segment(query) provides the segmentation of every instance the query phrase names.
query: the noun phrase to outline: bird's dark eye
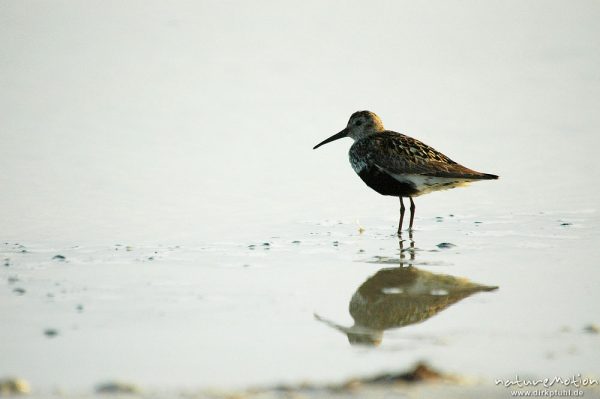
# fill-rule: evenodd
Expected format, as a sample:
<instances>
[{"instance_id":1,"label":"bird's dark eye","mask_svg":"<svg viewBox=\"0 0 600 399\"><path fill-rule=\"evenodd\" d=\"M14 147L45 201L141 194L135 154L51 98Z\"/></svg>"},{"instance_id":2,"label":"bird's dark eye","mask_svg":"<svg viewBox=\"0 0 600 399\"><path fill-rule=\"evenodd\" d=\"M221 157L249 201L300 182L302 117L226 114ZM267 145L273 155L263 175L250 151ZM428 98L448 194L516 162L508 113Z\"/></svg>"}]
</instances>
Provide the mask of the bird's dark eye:
<instances>
[{"instance_id":1,"label":"bird's dark eye","mask_svg":"<svg viewBox=\"0 0 600 399\"><path fill-rule=\"evenodd\" d=\"M360 126L362 123L362 121L361 120L357 120L355 123L356 126Z\"/></svg>"}]
</instances>

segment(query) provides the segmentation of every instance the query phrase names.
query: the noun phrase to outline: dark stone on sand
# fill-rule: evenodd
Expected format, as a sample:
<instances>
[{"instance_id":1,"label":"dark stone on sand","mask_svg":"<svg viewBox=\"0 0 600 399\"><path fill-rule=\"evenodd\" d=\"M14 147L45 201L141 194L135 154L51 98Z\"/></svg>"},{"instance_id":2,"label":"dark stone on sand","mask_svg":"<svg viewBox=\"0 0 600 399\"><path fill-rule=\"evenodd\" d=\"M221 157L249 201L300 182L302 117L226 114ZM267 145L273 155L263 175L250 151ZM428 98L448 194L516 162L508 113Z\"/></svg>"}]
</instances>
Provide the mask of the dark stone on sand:
<instances>
[{"instance_id":1,"label":"dark stone on sand","mask_svg":"<svg viewBox=\"0 0 600 399\"><path fill-rule=\"evenodd\" d=\"M56 254L58 255L53 256L52 260L63 261L67 260L66 259L66 257L60 254Z\"/></svg>"},{"instance_id":2,"label":"dark stone on sand","mask_svg":"<svg viewBox=\"0 0 600 399\"><path fill-rule=\"evenodd\" d=\"M569 226L573 224L569 222L568 222L563 222L559 225L564 226Z\"/></svg>"},{"instance_id":3,"label":"dark stone on sand","mask_svg":"<svg viewBox=\"0 0 600 399\"><path fill-rule=\"evenodd\" d=\"M405 382L412 383L416 382L438 380L443 378L442 374L436 370L433 369L425 363L418 363L413 370L408 371L408 372L392 374L384 374L368 379L366 379L362 382L369 383L388 383Z\"/></svg>"},{"instance_id":4,"label":"dark stone on sand","mask_svg":"<svg viewBox=\"0 0 600 399\"><path fill-rule=\"evenodd\" d=\"M58 335L58 330L52 328L48 328L44 330L44 335L45 335L50 338L52 338Z\"/></svg>"},{"instance_id":5,"label":"dark stone on sand","mask_svg":"<svg viewBox=\"0 0 600 399\"><path fill-rule=\"evenodd\" d=\"M13 292L17 295L24 295L26 292L25 288L17 287L13 289Z\"/></svg>"},{"instance_id":6,"label":"dark stone on sand","mask_svg":"<svg viewBox=\"0 0 600 399\"><path fill-rule=\"evenodd\" d=\"M294 244L299 244L302 242L298 240L295 240L291 242Z\"/></svg>"},{"instance_id":7,"label":"dark stone on sand","mask_svg":"<svg viewBox=\"0 0 600 399\"><path fill-rule=\"evenodd\" d=\"M451 248L457 246L454 244L446 242L442 242L442 243L437 244L437 247L441 249L446 249Z\"/></svg>"},{"instance_id":8,"label":"dark stone on sand","mask_svg":"<svg viewBox=\"0 0 600 399\"><path fill-rule=\"evenodd\" d=\"M96 393L103 394L135 394L140 393L140 389L136 386L130 383L114 381L98 384L95 389Z\"/></svg>"},{"instance_id":9,"label":"dark stone on sand","mask_svg":"<svg viewBox=\"0 0 600 399\"><path fill-rule=\"evenodd\" d=\"M591 334L600 334L600 325L593 323L590 324L584 327L584 331Z\"/></svg>"}]
</instances>

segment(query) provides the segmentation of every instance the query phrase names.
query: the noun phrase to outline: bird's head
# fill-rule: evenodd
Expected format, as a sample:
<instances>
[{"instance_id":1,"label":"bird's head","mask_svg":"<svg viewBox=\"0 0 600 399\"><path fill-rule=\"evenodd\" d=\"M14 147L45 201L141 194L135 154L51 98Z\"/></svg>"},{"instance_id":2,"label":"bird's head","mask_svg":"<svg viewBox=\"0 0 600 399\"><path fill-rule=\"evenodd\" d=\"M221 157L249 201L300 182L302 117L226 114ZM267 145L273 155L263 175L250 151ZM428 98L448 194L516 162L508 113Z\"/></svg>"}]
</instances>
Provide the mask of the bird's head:
<instances>
[{"instance_id":1,"label":"bird's head","mask_svg":"<svg viewBox=\"0 0 600 399\"><path fill-rule=\"evenodd\" d=\"M370 111L357 111L351 115L347 125L342 131L328 138L314 147L313 150L327 143L345 137L349 137L356 141L371 135L385 130L381 119L374 113Z\"/></svg>"}]
</instances>

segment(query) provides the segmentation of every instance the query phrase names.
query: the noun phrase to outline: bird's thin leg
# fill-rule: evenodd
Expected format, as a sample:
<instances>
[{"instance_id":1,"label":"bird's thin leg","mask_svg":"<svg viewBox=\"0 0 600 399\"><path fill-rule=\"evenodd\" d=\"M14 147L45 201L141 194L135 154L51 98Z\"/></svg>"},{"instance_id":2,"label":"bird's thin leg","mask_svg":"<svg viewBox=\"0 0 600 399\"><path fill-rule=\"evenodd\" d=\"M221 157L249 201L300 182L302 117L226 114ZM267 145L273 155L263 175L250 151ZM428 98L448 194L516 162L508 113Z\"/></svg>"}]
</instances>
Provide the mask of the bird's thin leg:
<instances>
[{"instance_id":1,"label":"bird's thin leg","mask_svg":"<svg viewBox=\"0 0 600 399\"><path fill-rule=\"evenodd\" d=\"M398 231L397 233L400 237L401 233L404 215L405 213L405 208L402 197L399 197L400 203L400 217Z\"/></svg>"},{"instance_id":2,"label":"bird's thin leg","mask_svg":"<svg viewBox=\"0 0 600 399\"><path fill-rule=\"evenodd\" d=\"M409 230L412 230L413 226L414 215L415 213L415 208L416 208L414 203L412 197L409 197L411 205L410 206L411 213L410 218Z\"/></svg>"}]
</instances>

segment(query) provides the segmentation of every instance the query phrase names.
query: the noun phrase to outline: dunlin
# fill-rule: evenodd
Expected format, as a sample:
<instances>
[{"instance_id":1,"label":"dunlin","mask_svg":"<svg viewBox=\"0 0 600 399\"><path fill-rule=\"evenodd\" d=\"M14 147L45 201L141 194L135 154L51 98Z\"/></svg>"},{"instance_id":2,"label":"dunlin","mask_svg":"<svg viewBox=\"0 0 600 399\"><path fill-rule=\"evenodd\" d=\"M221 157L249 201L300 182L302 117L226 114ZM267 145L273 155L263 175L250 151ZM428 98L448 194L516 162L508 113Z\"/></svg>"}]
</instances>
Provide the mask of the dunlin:
<instances>
[{"instance_id":1,"label":"dunlin","mask_svg":"<svg viewBox=\"0 0 600 399\"><path fill-rule=\"evenodd\" d=\"M346 128L315 146L315 149L325 144L344 137L349 137L355 140L349 151L350 162L354 170L369 187L383 195L400 197L400 216L398 234L401 233L405 209L402 197L409 197L411 211L409 227L412 231L415 211L414 197L436 191L462 186L474 181L482 180L499 179L496 175L478 172L458 164L445 155L418 140L396 132L385 129L381 120L375 113L368 111L358 111L351 115Z\"/></svg>"}]
</instances>

